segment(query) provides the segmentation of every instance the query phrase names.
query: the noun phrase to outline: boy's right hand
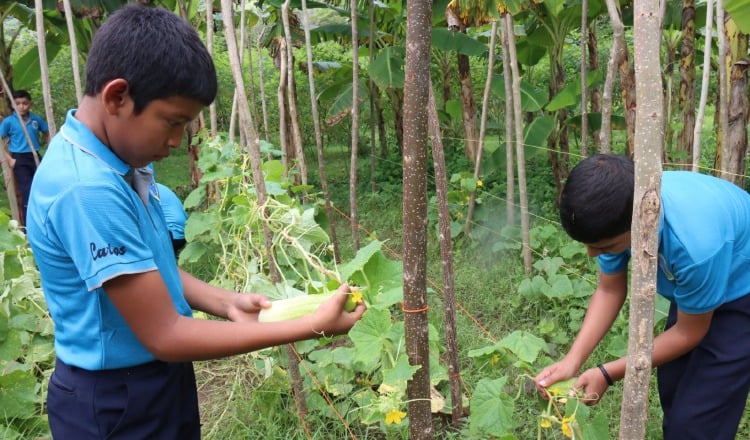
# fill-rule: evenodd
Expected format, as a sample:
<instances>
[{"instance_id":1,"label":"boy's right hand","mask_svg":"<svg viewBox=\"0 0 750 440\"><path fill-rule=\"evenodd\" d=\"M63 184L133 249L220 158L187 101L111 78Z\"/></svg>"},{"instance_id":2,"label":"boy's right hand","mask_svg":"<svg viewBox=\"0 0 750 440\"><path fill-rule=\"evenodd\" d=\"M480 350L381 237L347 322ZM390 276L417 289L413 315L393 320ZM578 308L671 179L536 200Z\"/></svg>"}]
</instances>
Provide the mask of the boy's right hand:
<instances>
[{"instance_id":1,"label":"boy's right hand","mask_svg":"<svg viewBox=\"0 0 750 440\"><path fill-rule=\"evenodd\" d=\"M321 336L331 336L346 333L362 316L366 309L365 303L359 303L353 312L347 312L344 307L349 295L350 290L348 284L342 284L338 289L338 293L333 295L322 304L319 307L315 312L308 316L311 327L314 332Z\"/></svg>"},{"instance_id":2,"label":"boy's right hand","mask_svg":"<svg viewBox=\"0 0 750 440\"><path fill-rule=\"evenodd\" d=\"M548 396L546 388L558 382L574 377L578 374L579 367L564 359L554 364L550 365L545 368L536 376L534 380L540 395L547 401Z\"/></svg>"}]
</instances>

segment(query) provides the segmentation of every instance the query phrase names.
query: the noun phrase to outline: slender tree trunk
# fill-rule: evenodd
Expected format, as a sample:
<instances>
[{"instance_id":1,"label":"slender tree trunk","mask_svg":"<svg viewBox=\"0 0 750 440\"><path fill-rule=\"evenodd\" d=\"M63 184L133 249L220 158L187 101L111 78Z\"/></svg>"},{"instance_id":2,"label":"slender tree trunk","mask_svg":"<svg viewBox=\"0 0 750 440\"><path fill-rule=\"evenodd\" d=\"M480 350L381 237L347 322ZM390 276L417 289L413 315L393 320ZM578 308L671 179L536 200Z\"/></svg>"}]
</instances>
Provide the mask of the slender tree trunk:
<instances>
[{"instance_id":1,"label":"slender tree trunk","mask_svg":"<svg viewBox=\"0 0 750 440\"><path fill-rule=\"evenodd\" d=\"M438 116L436 103L431 84L429 90L428 119L429 131L432 142L432 152L435 175L436 193L438 208L439 238L441 253L442 271L444 288L443 292L445 327L445 340L452 408L451 407L452 422L457 425L463 415L462 394L456 332L456 302L454 284L454 271L452 247L451 221L448 203L447 178L444 149Z\"/></svg>"},{"instance_id":2,"label":"slender tree trunk","mask_svg":"<svg viewBox=\"0 0 750 440\"><path fill-rule=\"evenodd\" d=\"M726 139L728 131L728 90L729 86L728 82L727 69L728 53L726 41L725 24L725 11L723 5L723 0L717 0L717 13L716 17L719 54L718 96L719 104L716 109L717 118L719 122L719 130L716 161L719 165L720 174L721 178L731 181L731 177L728 173L728 143Z\"/></svg>"},{"instance_id":3,"label":"slender tree trunk","mask_svg":"<svg viewBox=\"0 0 750 440\"><path fill-rule=\"evenodd\" d=\"M727 36L729 51L729 69L728 73L729 85L727 112L726 152L728 153L727 165L729 180L744 188L746 169L746 158L748 142L747 118L748 112L748 89L747 70L749 61L747 56L748 50L748 37L740 31L733 19L727 15L725 29Z\"/></svg>"},{"instance_id":4,"label":"slender tree trunk","mask_svg":"<svg viewBox=\"0 0 750 440\"><path fill-rule=\"evenodd\" d=\"M693 135L692 162L692 171L699 172L701 152L701 131L703 123L708 94L709 83L711 63L711 46L713 13L713 0L707 0L706 9L706 20L704 52L700 100L697 113Z\"/></svg>"},{"instance_id":5,"label":"slender tree trunk","mask_svg":"<svg viewBox=\"0 0 750 440\"><path fill-rule=\"evenodd\" d=\"M257 39L258 59L258 72L259 86L261 97L261 104L263 120L263 125L265 138L266 142L270 140L269 127L268 121L266 97L265 93L264 70L262 48L261 49L262 30Z\"/></svg>"},{"instance_id":6,"label":"slender tree trunk","mask_svg":"<svg viewBox=\"0 0 750 440\"><path fill-rule=\"evenodd\" d=\"M476 118L476 109L471 78L470 63L468 55L458 53L458 68L461 96L465 152L466 156L471 163L475 162L478 148L479 136L478 137Z\"/></svg>"},{"instance_id":7,"label":"slender tree trunk","mask_svg":"<svg viewBox=\"0 0 750 440\"><path fill-rule=\"evenodd\" d=\"M664 111L660 65L660 44L661 14L657 3L650 0L635 0L634 49L637 100L639 107L636 115L635 178L632 236L633 261L632 265L629 336L627 362L621 414L620 439L644 439L649 399L649 384L652 372L651 365L651 355L653 344L653 322L656 287L658 244L657 232L661 208L660 199L662 146L664 137Z\"/></svg>"},{"instance_id":8,"label":"slender tree trunk","mask_svg":"<svg viewBox=\"0 0 750 440\"><path fill-rule=\"evenodd\" d=\"M494 56L496 44L497 26L497 22L492 22L488 61L488 66L482 105L482 112L480 118L480 125L479 140L477 150L475 154L473 175L475 179L479 179L486 132L486 125L494 66ZM464 226L464 236L467 237L471 229L471 224L475 207L476 193L476 187L470 195L466 220Z\"/></svg>"},{"instance_id":9,"label":"slender tree trunk","mask_svg":"<svg viewBox=\"0 0 750 440\"><path fill-rule=\"evenodd\" d=\"M351 110L352 120L351 132L350 185L349 191L350 197L350 210L352 241L353 248L356 253L360 246L359 240L357 198L357 190L358 172L357 168L359 135L359 76L358 53L359 49L358 40L357 20L358 16L357 9L357 0L350 0L351 18L352 42L352 106Z\"/></svg>"},{"instance_id":10,"label":"slender tree trunk","mask_svg":"<svg viewBox=\"0 0 750 440\"><path fill-rule=\"evenodd\" d=\"M277 38L279 46L277 55L279 64L279 82L277 90L277 94L279 118L279 128L280 150L285 153L282 156L282 161L285 170L284 174L288 176L288 169L292 166L289 159L293 158L292 149L290 146L286 95L288 82L286 76L288 72L286 67L287 59L285 52L287 50L285 38Z\"/></svg>"},{"instance_id":11,"label":"slender tree trunk","mask_svg":"<svg viewBox=\"0 0 750 440\"><path fill-rule=\"evenodd\" d=\"M588 43L587 45L588 49L589 71L599 71L599 61L596 20L595 22L590 23L588 29ZM591 113L601 113L601 97L599 87L596 86L591 89L590 106ZM600 141L600 129L598 129L593 131L591 139L595 150L599 149Z\"/></svg>"},{"instance_id":12,"label":"slender tree trunk","mask_svg":"<svg viewBox=\"0 0 750 440\"><path fill-rule=\"evenodd\" d=\"M680 163L686 168L692 162L693 140L695 125L695 81L696 75L695 54L695 0L684 0L682 12L682 42L680 64L679 108L682 114L682 126L676 147Z\"/></svg>"},{"instance_id":13,"label":"slender tree trunk","mask_svg":"<svg viewBox=\"0 0 750 440\"><path fill-rule=\"evenodd\" d=\"M287 83L286 94L288 107L291 132L291 137L296 161L294 166L298 171L298 175L295 176L296 183L306 186L308 182L308 172L302 142L302 136L298 114L296 94L296 87L294 77L294 65L293 48L291 36L291 28L289 22L289 8L290 0L286 0L282 6L282 19L284 28L286 44L287 68Z\"/></svg>"},{"instance_id":14,"label":"slender tree trunk","mask_svg":"<svg viewBox=\"0 0 750 440\"><path fill-rule=\"evenodd\" d=\"M214 20L213 17L214 12L213 9L213 3L210 1L205 3L206 9L206 45L209 52L213 57ZM209 121L209 127L212 138L217 136L218 128L216 105L215 101L210 104L209 109L210 118Z\"/></svg>"},{"instance_id":15,"label":"slender tree trunk","mask_svg":"<svg viewBox=\"0 0 750 440\"><path fill-rule=\"evenodd\" d=\"M49 135L54 136L56 132L56 126L54 116L51 92L49 80L49 71L46 48L46 42L44 26L44 21L42 0L35 0L36 31L37 35L38 53L40 62L41 78L46 118L49 128ZM38 165L38 159L35 154L35 159ZM34 152L35 150L32 146L31 151Z\"/></svg>"},{"instance_id":16,"label":"slender tree trunk","mask_svg":"<svg viewBox=\"0 0 750 440\"><path fill-rule=\"evenodd\" d=\"M80 102L83 95L81 83L80 68L79 61L78 63L79 56L73 20L73 14L70 2L70 0L63 0L64 11L70 44L72 69L73 69L73 77L77 101Z\"/></svg>"},{"instance_id":17,"label":"slender tree trunk","mask_svg":"<svg viewBox=\"0 0 750 440\"><path fill-rule=\"evenodd\" d=\"M22 221L22 209L17 192L17 187L13 170L8 161L3 161L2 166L8 199L10 205L12 218L21 223ZM12 91L4 75L0 70L0 78L5 96L12 96ZM32 145L30 137L25 127L25 124L21 124L30 147ZM3 151L7 151L7 139L1 139ZM34 155L36 163L38 164L38 159L36 156L35 150L32 146L31 150ZM15 109L15 102L11 98L9 101L14 111Z\"/></svg>"},{"instance_id":18,"label":"slender tree trunk","mask_svg":"<svg viewBox=\"0 0 750 440\"><path fill-rule=\"evenodd\" d=\"M521 90L521 78L518 67L518 59L516 49L515 40L513 36L513 17L509 14L505 14L505 30L508 44L512 77L513 81L513 97L515 137L516 145L516 156L518 173L519 195L521 214L522 244L522 251L524 262L524 266L526 275L530 274L532 270L532 264L530 240L530 228L527 185L526 184L525 159L525 154L523 142L523 127L520 90Z\"/></svg>"},{"instance_id":19,"label":"slender tree trunk","mask_svg":"<svg viewBox=\"0 0 750 440\"><path fill-rule=\"evenodd\" d=\"M376 128L376 111L375 100L376 86L370 73L369 78L369 93L370 113L369 117L370 121L370 174L371 190L374 194L377 189L375 176L377 159L375 134ZM369 53L368 62L368 66L372 66L374 60L375 42L374 38L375 34L375 5L372 0L369 4L369 30L368 47Z\"/></svg>"},{"instance_id":20,"label":"slender tree trunk","mask_svg":"<svg viewBox=\"0 0 750 440\"><path fill-rule=\"evenodd\" d=\"M505 25L501 23L501 30L500 34L501 38L503 65L505 96L505 136L506 158L506 219L508 225L515 225L515 176L513 159L514 159L513 149L514 141L514 115L513 92L512 75L510 63L509 45L514 38L514 34L512 26L510 30L506 29L508 25L506 21Z\"/></svg>"},{"instance_id":21,"label":"slender tree trunk","mask_svg":"<svg viewBox=\"0 0 750 440\"><path fill-rule=\"evenodd\" d=\"M426 189L428 116L425 111L429 99L432 2L428 0L412 0L407 3L407 22L404 106L403 206L404 298L403 304L406 347L410 365L419 367L407 384L409 426L410 440L433 439L430 398L429 344L426 286L427 228L427 198Z\"/></svg>"},{"instance_id":22,"label":"slender tree trunk","mask_svg":"<svg viewBox=\"0 0 750 440\"><path fill-rule=\"evenodd\" d=\"M581 146L582 156L588 156L589 152L588 139L588 107L587 67L587 49L588 35L587 31L588 27L587 17L588 11L588 0L581 0L582 9L581 18L581 68Z\"/></svg>"},{"instance_id":23,"label":"slender tree trunk","mask_svg":"<svg viewBox=\"0 0 750 440\"><path fill-rule=\"evenodd\" d=\"M330 232L334 255L334 259L337 263L341 262L340 252L335 225L335 214L330 199L325 169L324 152L320 121L314 77L312 50L309 22L306 0L301 0L303 26L305 36L309 86L314 127L317 151L318 167L321 189L325 202L326 215L328 216L329 222Z\"/></svg>"},{"instance_id":24,"label":"slender tree trunk","mask_svg":"<svg viewBox=\"0 0 750 440\"><path fill-rule=\"evenodd\" d=\"M238 104L241 129L246 131L245 137L248 143L253 178L259 206L264 207L267 199L267 193L262 168L259 139L252 118L247 97L245 91L244 80L242 74L242 67L239 61L239 53L235 37L235 29L233 19L233 5L232 0L221 0L223 22L228 55L235 85L238 90ZM267 213L263 208L263 228L267 260L271 279L275 281L280 279L278 269L272 247L273 237L266 221Z\"/></svg>"}]
</instances>

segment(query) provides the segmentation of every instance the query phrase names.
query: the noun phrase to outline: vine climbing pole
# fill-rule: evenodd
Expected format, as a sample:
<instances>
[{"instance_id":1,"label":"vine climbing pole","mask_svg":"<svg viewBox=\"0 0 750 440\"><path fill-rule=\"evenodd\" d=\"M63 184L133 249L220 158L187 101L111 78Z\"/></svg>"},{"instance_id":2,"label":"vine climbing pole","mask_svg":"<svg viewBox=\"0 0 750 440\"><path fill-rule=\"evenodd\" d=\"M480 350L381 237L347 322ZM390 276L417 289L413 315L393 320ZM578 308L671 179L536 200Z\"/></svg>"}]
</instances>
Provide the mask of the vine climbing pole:
<instances>
[{"instance_id":1,"label":"vine climbing pole","mask_svg":"<svg viewBox=\"0 0 750 440\"><path fill-rule=\"evenodd\" d=\"M430 61L432 2L428 0L412 0L407 3L407 24L403 127L403 200L404 298L403 302L406 344L409 364L419 367L407 384L410 440L431 439L433 435L431 416L429 360L429 346L426 291L427 221L427 197L426 192L428 116L426 110L428 103L430 79Z\"/></svg>"},{"instance_id":2,"label":"vine climbing pole","mask_svg":"<svg viewBox=\"0 0 750 440\"><path fill-rule=\"evenodd\" d=\"M658 3L650 0L636 0L634 19L634 54L637 108L635 130L635 179L632 233L632 263L628 354L621 414L620 439L645 439L651 369L651 354L653 346L653 321L656 284L658 244L657 234L660 212L661 163L664 135L664 114L660 59L661 13Z\"/></svg>"}]
</instances>

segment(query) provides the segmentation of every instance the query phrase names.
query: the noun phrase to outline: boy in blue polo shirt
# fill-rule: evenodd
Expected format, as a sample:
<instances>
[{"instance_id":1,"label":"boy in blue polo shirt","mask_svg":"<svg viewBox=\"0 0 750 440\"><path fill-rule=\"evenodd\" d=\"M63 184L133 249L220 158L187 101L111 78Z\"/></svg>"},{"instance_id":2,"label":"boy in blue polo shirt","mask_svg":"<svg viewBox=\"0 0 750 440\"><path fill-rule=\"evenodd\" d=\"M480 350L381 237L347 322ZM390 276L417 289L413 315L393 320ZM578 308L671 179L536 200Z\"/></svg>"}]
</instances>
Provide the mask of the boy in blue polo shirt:
<instances>
[{"instance_id":1,"label":"boy in blue polo shirt","mask_svg":"<svg viewBox=\"0 0 750 440\"><path fill-rule=\"evenodd\" d=\"M658 260L657 291L671 302L665 331L653 339L652 364L657 367L658 388L663 412L663 433L666 440L704 439L733 440L746 404L750 382L750 194L735 185L714 177L686 171L667 171L662 174L661 193L662 206L658 234ZM560 199L560 215L562 226L572 238L585 244L589 255L598 257L600 276L579 333L566 356L560 361L544 369L536 378L537 386L541 388L578 375L580 369L611 326L626 299L631 239L630 235L634 188L634 166L629 158L613 155L597 155L582 161L570 173ZM584 371L574 383L596 404L608 387L625 376L626 361L624 357Z\"/></svg>"},{"instance_id":2,"label":"boy in blue polo shirt","mask_svg":"<svg viewBox=\"0 0 750 440\"><path fill-rule=\"evenodd\" d=\"M20 199L21 215L21 222L25 225L25 216L27 209L31 184L37 168L37 162L32 151L21 123L23 121L36 153L37 158L41 159L39 139L44 135L45 145L50 142L48 124L39 116L30 112L32 102L30 94L25 90L18 90L13 92L13 97L17 113L15 111L0 122L0 137L8 139L8 152L4 154L5 158L2 160L8 162L13 170L14 178Z\"/></svg>"},{"instance_id":3,"label":"boy in blue polo shirt","mask_svg":"<svg viewBox=\"0 0 750 440\"><path fill-rule=\"evenodd\" d=\"M223 357L299 340L347 332L362 315L364 305L349 313L344 310L346 285L310 315L286 322L258 323L258 310L271 304L262 294L238 294L204 283L178 268L161 208L155 196L155 183L147 165L168 156L171 149L180 147L186 124L216 97L217 82L213 61L192 26L167 10L128 4L110 16L95 34L86 64L86 91L78 109L69 112L33 182L28 215L28 236L39 270L48 308L55 325L56 367L49 381L47 406L50 429L55 439L199 439L200 427L195 380L191 361ZM194 320L191 309L203 311L227 320Z\"/></svg>"}]
</instances>

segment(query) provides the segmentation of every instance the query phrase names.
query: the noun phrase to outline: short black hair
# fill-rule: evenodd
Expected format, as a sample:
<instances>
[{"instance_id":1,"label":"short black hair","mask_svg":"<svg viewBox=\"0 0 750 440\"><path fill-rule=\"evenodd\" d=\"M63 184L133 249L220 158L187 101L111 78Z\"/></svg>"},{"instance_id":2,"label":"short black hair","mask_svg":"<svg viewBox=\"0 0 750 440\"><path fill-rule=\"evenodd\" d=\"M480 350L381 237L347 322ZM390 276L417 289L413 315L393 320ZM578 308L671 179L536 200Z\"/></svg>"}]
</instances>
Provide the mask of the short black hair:
<instances>
[{"instance_id":1,"label":"short black hair","mask_svg":"<svg viewBox=\"0 0 750 440\"><path fill-rule=\"evenodd\" d=\"M94 96L101 92L107 82L120 78L127 80L136 113L140 113L151 101L176 96L194 99L206 105L214 101L217 90L216 71L211 57L197 33L188 22L169 11L156 7L149 7L129 4L114 12L95 33L86 64L86 96Z\"/></svg>"},{"instance_id":2,"label":"short black hair","mask_svg":"<svg viewBox=\"0 0 750 440\"><path fill-rule=\"evenodd\" d=\"M634 189L634 162L626 156L610 154L601 154L584 159L570 172L560 197L559 207L561 224L570 237L582 243L593 243L614 237L631 230Z\"/></svg>"},{"instance_id":3,"label":"short black hair","mask_svg":"<svg viewBox=\"0 0 750 440\"><path fill-rule=\"evenodd\" d=\"M22 90L17 90L13 91L12 95L13 99L25 98L31 101L31 97L30 93L26 90L20 89Z\"/></svg>"}]
</instances>

